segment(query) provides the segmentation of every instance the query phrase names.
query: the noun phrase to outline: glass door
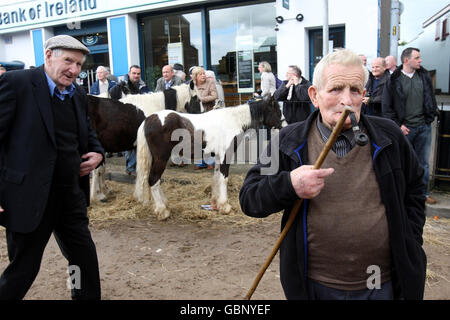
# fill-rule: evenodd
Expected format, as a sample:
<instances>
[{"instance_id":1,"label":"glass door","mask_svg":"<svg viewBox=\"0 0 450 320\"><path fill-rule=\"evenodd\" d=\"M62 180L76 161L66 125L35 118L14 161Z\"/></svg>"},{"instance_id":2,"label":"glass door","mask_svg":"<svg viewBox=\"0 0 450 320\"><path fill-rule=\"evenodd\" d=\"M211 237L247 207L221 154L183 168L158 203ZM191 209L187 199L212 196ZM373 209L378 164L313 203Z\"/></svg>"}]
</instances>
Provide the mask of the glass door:
<instances>
[{"instance_id":1,"label":"glass door","mask_svg":"<svg viewBox=\"0 0 450 320\"><path fill-rule=\"evenodd\" d=\"M310 72L309 79L312 83L314 69L323 56L323 29L315 29L309 31L310 50L309 67ZM329 50L331 51L335 48L345 48L345 27L335 27L333 28L329 28Z\"/></svg>"},{"instance_id":2,"label":"glass door","mask_svg":"<svg viewBox=\"0 0 450 320\"><path fill-rule=\"evenodd\" d=\"M147 84L153 89L155 88L157 79L162 76L162 67L168 64L179 63L183 65L184 71L187 75L190 67L202 64L203 58L202 24L201 19L201 11L195 12L177 13L146 17L142 19L141 23L143 40L144 71Z\"/></svg>"},{"instance_id":3,"label":"glass door","mask_svg":"<svg viewBox=\"0 0 450 320\"><path fill-rule=\"evenodd\" d=\"M274 75L277 71L276 33L274 29L275 3L270 2L236 7L218 8L208 9L209 20L210 46L209 46L211 69L215 72L216 76L221 82L224 89L226 106L230 106L242 104L253 97L253 92L259 88L260 82L260 75L257 68L261 61L270 62Z\"/></svg>"}]
</instances>

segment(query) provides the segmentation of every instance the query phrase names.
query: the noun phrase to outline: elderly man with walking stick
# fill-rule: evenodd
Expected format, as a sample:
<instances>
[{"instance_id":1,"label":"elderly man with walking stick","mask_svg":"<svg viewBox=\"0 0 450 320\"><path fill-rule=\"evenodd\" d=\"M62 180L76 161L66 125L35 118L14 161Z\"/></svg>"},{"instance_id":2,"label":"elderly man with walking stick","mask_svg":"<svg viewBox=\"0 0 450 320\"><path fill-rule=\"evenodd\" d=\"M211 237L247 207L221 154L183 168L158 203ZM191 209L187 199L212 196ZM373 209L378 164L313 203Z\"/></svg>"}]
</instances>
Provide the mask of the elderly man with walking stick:
<instances>
[{"instance_id":1,"label":"elderly man with walking stick","mask_svg":"<svg viewBox=\"0 0 450 320\"><path fill-rule=\"evenodd\" d=\"M281 224L284 229L280 238L280 273L282 286L287 299L335 300L350 299L423 299L426 269L426 258L422 245L425 200L422 181L423 171L412 148L396 124L390 120L361 114L361 107L368 75L358 55L345 48L326 55L315 68L313 83L308 92L316 110L304 121L290 125L279 132L279 165L277 173L265 176L263 169L271 164L258 163L248 172L240 193L240 201L243 212L250 216L262 218L285 209ZM331 150L321 163L323 167L312 165L331 140ZM350 107L352 112L350 117L341 122L341 115ZM335 128L342 123L343 127L335 142ZM249 299L257 283L247 295Z\"/></svg>"}]
</instances>

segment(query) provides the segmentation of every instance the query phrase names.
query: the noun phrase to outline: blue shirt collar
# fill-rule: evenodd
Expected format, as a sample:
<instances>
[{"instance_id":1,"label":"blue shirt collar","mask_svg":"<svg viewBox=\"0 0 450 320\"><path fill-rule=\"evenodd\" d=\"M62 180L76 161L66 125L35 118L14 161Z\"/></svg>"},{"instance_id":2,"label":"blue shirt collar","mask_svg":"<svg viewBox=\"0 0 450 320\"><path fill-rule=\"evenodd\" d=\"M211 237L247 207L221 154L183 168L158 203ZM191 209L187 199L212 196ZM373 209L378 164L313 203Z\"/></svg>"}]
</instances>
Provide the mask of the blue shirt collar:
<instances>
[{"instance_id":1,"label":"blue shirt collar","mask_svg":"<svg viewBox=\"0 0 450 320\"><path fill-rule=\"evenodd\" d=\"M69 98L72 98L75 93L75 87L73 83L71 83L69 87L68 85L63 92L60 91L53 80L49 77L47 73L45 73L46 76L50 94L53 97L55 94L60 100L64 101L65 97L65 95L69 95Z\"/></svg>"}]
</instances>

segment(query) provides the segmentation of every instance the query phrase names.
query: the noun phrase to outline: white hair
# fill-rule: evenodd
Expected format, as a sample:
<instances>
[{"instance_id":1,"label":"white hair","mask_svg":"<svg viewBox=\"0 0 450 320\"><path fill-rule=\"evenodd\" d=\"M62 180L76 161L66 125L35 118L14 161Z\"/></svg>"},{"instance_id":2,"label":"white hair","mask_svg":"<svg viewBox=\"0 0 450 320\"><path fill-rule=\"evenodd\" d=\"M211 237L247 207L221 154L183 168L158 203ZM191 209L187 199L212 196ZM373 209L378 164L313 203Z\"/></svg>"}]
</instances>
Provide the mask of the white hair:
<instances>
[{"instance_id":1,"label":"white hair","mask_svg":"<svg viewBox=\"0 0 450 320\"><path fill-rule=\"evenodd\" d=\"M53 49L46 49L49 50L52 52L52 56L57 57L61 56L62 55L64 51L71 51L66 49L60 48L57 48ZM84 63L86 59L86 54L83 52L79 50L75 50L75 51L79 51L83 53L83 58L82 63Z\"/></svg>"},{"instance_id":2,"label":"white hair","mask_svg":"<svg viewBox=\"0 0 450 320\"><path fill-rule=\"evenodd\" d=\"M214 71L210 70L207 70L205 71L205 75L208 79L209 77L211 78L215 81L216 79Z\"/></svg>"},{"instance_id":3,"label":"white hair","mask_svg":"<svg viewBox=\"0 0 450 320\"><path fill-rule=\"evenodd\" d=\"M108 71L107 68L103 66L98 66L96 70L96 72L101 71L105 72L107 75Z\"/></svg>"},{"instance_id":4,"label":"white hair","mask_svg":"<svg viewBox=\"0 0 450 320\"><path fill-rule=\"evenodd\" d=\"M327 66L335 64L335 65L352 66L360 66L364 74L364 87L368 81L369 75L368 70L363 66L362 61L359 55L348 49L336 49L335 51L330 53L323 57L317 65L314 70L313 79L313 84L318 90L322 89L323 83L323 73Z\"/></svg>"}]
</instances>

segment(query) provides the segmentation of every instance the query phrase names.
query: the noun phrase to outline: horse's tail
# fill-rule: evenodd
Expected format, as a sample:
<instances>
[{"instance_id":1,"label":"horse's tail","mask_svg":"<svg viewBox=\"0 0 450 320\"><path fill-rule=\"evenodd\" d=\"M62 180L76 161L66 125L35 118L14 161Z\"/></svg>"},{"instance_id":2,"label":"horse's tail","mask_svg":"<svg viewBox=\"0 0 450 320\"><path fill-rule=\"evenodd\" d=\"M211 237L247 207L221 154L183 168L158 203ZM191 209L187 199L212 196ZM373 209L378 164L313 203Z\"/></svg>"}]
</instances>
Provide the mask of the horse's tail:
<instances>
[{"instance_id":1,"label":"horse's tail","mask_svg":"<svg viewBox=\"0 0 450 320\"><path fill-rule=\"evenodd\" d=\"M148 180L150 173L152 160L152 156L146 140L144 128L145 120L140 126L137 133L137 157L136 174L136 178L134 196L136 200L145 204L148 204L150 200L150 189L149 185Z\"/></svg>"}]
</instances>

